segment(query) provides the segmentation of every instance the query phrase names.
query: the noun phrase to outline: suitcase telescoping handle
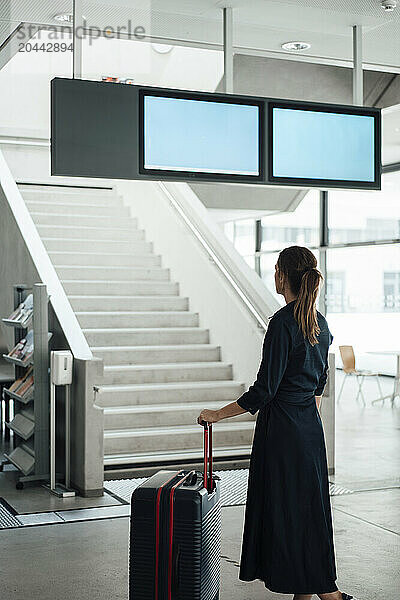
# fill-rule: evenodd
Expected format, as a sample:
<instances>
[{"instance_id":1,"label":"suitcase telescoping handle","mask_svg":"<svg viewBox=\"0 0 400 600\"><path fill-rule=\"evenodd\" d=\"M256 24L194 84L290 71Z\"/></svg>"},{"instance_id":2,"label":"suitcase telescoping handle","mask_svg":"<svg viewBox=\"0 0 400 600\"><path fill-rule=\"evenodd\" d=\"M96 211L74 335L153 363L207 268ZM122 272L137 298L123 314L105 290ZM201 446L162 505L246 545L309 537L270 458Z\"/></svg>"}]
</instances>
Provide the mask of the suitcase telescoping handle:
<instances>
[{"instance_id":1,"label":"suitcase telescoping handle","mask_svg":"<svg viewBox=\"0 0 400 600\"><path fill-rule=\"evenodd\" d=\"M200 422L204 428L204 486L210 494L213 490L212 463L212 424L205 421Z\"/></svg>"}]
</instances>

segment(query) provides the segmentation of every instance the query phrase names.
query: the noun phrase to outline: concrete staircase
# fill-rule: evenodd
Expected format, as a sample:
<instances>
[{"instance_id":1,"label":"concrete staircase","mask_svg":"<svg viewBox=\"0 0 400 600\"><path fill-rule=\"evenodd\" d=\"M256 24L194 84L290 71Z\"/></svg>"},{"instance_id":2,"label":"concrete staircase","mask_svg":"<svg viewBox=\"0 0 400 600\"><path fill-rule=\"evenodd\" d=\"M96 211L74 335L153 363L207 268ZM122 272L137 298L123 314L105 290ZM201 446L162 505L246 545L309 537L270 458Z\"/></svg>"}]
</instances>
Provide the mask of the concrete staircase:
<instances>
[{"instance_id":1,"label":"concrete staircase","mask_svg":"<svg viewBox=\"0 0 400 600\"><path fill-rule=\"evenodd\" d=\"M243 391L243 385L233 380L232 365L221 361L221 348L210 343L209 331L199 325L199 315L190 311L188 298L180 297L178 283L171 281L169 270L162 266L161 257L154 254L153 248L121 199L111 190L87 189L39 186L20 186L21 191L94 355L105 359L103 390L98 400L105 412L104 448L106 468L130 467L199 460L202 453L202 429L195 421L202 408L218 408L238 398ZM214 456L221 459L248 456L253 434L254 419L247 413L215 425Z\"/></svg>"}]
</instances>

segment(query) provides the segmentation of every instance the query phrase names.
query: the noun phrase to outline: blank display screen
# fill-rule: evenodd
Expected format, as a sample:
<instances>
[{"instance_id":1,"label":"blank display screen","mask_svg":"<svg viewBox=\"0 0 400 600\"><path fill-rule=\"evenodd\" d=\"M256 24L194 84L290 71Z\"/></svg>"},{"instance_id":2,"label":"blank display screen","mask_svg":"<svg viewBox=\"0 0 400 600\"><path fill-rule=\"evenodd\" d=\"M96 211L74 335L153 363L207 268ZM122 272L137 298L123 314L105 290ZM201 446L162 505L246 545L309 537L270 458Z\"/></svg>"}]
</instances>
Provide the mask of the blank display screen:
<instances>
[{"instance_id":1,"label":"blank display screen","mask_svg":"<svg viewBox=\"0 0 400 600\"><path fill-rule=\"evenodd\" d=\"M143 168L149 170L154 170L251 176L260 177L260 107L256 105L145 95L143 99Z\"/></svg>"},{"instance_id":2,"label":"blank display screen","mask_svg":"<svg viewBox=\"0 0 400 600\"><path fill-rule=\"evenodd\" d=\"M283 108L272 108L272 152L272 177L303 179L316 179L338 181L375 182L375 120L373 116Z\"/></svg>"}]
</instances>

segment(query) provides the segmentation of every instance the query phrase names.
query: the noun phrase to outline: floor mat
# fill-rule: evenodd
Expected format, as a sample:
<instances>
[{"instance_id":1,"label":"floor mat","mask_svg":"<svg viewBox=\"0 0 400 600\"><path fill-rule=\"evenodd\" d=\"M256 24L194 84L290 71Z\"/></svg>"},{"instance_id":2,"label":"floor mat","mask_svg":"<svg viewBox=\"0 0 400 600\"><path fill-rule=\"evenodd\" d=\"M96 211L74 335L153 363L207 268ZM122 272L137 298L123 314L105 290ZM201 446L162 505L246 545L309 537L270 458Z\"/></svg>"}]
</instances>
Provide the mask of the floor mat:
<instances>
[{"instance_id":1,"label":"floor mat","mask_svg":"<svg viewBox=\"0 0 400 600\"><path fill-rule=\"evenodd\" d=\"M18 527L22 525L15 516L13 512L11 512L7 506L7 503L0 497L0 529L4 529L12 527Z\"/></svg>"},{"instance_id":2,"label":"floor mat","mask_svg":"<svg viewBox=\"0 0 400 600\"><path fill-rule=\"evenodd\" d=\"M246 503L248 474L248 469L236 469L232 470L216 471L215 473L221 478L221 503L223 507L228 506L243 505ZM105 489L129 503L134 489L148 478L138 478L136 479L126 479L105 481L104 484ZM351 490L330 482L330 495L333 496L352 493Z\"/></svg>"}]
</instances>

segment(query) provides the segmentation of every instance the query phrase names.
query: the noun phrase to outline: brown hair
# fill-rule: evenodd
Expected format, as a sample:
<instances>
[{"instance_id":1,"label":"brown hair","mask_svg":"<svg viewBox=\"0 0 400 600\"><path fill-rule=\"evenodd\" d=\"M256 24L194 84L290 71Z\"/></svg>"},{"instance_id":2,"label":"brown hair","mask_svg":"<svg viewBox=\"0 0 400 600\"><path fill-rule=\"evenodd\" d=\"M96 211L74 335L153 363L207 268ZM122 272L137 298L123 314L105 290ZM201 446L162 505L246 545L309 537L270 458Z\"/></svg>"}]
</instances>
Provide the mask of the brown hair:
<instances>
[{"instance_id":1,"label":"brown hair","mask_svg":"<svg viewBox=\"0 0 400 600\"><path fill-rule=\"evenodd\" d=\"M278 272L285 277L292 292L296 297L294 308L294 316L305 338L313 345L318 343L317 337L320 332L317 316L316 303L320 284L323 278L321 273L317 268L317 261L314 255L308 248L297 246L291 246L280 252L277 263Z\"/></svg>"}]
</instances>

